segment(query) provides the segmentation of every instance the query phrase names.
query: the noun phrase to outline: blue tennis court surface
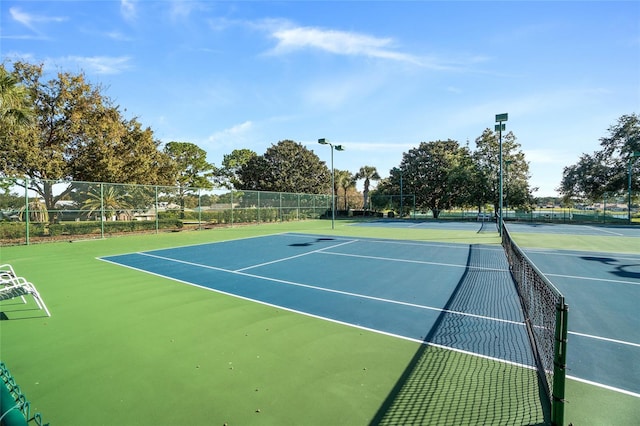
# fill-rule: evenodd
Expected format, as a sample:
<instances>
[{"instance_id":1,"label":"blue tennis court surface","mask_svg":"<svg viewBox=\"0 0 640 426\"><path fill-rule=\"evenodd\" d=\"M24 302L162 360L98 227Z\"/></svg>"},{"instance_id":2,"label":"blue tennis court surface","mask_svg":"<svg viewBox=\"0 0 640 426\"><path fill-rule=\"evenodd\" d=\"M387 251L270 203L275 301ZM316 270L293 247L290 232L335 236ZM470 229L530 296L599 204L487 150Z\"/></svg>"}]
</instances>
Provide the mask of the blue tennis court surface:
<instances>
[{"instance_id":1,"label":"blue tennis court surface","mask_svg":"<svg viewBox=\"0 0 640 426\"><path fill-rule=\"evenodd\" d=\"M534 363L519 301L501 246L368 239L297 234L280 234L268 236L106 257L103 260L218 292L340 323L419 342L426 342L459 351L532 368ZM640 255L582 252L538 249L524 251L565 296L570 308L569 323L568 377L640 397L640 325L636 311L640 293ZM480 226L473 223L462 226Z\"/></svg>"},{"instance_id":2,"label":"blue tennis court surface","mask_svg":"<svg viewBox=\"0 0 640 426\"><path fill-rule=\"evenodd\" d=\"M636 226L612 225L608 225L604 224L600 225L553 224L551 223L509 223L508 226L512 233L539 233L554 234L577 235L600 236L625 237L635 237L640 238L640 227Z\"/></svg>"},{"instance_id":3,"label":"blue tennis court surface","mask_svg":"<svg viewBox=\"0 0 640 426\"><path fill-rule=\"evenodd\" d=\"M269 236L106 257L103 260L230 295L345 324L420 342L424 341L456 350L526 366L534 365L518 297L501 246L435 243L331 237L297 234L280 234Z\"/></svg>"},{"instance_id":4,"label":"blue tennis court surface","mask_svg":"<svg viewBox=\"0 0 640 426\"><path fill-rule=\"evenodd\" d=\"M579 379L614 388L640 397L640 318L637 312L640 299L640 254L623 254L541 249L525 250L527 255L564 295L569 307L568 377Z\"/></svg>"}]
</instances>

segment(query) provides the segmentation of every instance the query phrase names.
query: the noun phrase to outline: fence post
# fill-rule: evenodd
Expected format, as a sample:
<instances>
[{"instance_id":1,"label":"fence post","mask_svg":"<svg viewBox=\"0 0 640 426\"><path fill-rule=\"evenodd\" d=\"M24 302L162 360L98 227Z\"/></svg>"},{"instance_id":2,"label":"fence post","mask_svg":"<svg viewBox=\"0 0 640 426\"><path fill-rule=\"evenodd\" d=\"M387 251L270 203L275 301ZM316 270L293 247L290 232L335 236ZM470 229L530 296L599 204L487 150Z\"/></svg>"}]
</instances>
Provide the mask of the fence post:
<instances>
[{"instance_id":1,"label":"fence post","mask_svg":"<svg viewBox=\"0 0 640 426\"><path fill-rule=\"evenodd\" d=\"M159 219L158 214L159 216L158 201L158 185L155 185L155 202L154 206L155 212L155 220L156 234L160 233L159 232Z\"/></svg>"},{"instance_id":2,"label":"fence post","mask_svg":"<svg viewBox=\"0 0 640 426\"><path fill-rule=\"evenodd\" d=\"M201 188L198 188L198 229L201 230L202 230L202 222L201 218L202 214L201 197Z\"/></svg>"},{"instance_id":3,"label":"fence post","mask_svg":"<svg viewBox=\"0 0 640 426\"><path fill-rule=\"evenodd\" d=\"M29 230L30 225L29 212L29 206L28 189L29 179L25 177L24 179L25 195L25 220L26 226L25 231L26 245L30 245Z\"/></svg>"},{"instance_id":4,"label":"fence post","mask_svg":"<svg viewBox=\"0 0 640 426\"><path fill-rule=\"evenodd\" d=\"M101 216L100 220L101 226L101 238L104 238L104 224L106 217L105 218L104 205L104 184L100 182L100 194L101 212Z\"/></svg>"}]
</instances>

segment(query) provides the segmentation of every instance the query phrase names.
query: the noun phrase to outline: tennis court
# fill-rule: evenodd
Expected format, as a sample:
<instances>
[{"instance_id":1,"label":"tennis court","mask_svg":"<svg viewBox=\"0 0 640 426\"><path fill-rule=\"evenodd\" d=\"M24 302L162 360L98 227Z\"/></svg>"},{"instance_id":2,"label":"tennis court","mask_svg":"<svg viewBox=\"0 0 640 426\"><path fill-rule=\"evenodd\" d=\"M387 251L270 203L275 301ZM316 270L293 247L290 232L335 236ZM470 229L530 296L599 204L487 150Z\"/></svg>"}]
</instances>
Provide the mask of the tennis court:
<instances>
[{"instance_id":1,"label":"tennis court","mask_svg":"<svg viewBox=\"0 0 640 426\"><path fill-rule=\"evenodd\" d=\"M497 421L504 424L530 424L545 421L549 415L548 407L539 397L540 389L520 305L502 248L494 245L436 243L296 234L277 235L106 257L102 260L207 289L346 325L429 345L429 351L420 349L378 412L372 424L438 423L448 418L450 422L476 424ZM451 394L443 401L435 397L433 376L442 373L448 366L455 368L457 376L437 385L463 395L464 402ZM451 351L477 358L474 362L451 361ZM452 411L450 405L452 401L467 405ZM499 383L497 376L511 383Z\"/></svg>"},{"instance_id":2,"label":"tennis court","mask_svg":"<svg viewBox=\"0 0 640 426\"><path fill-rule=\"evenodd\" d=\"M528 256L565 296L570 308L569 336L570 342L568 355L569 377L631 394L640 398L640 320L637 313L640 296L640 254L547 249L525 249Z\"/></svg>"},{"instance_id":3,"label":"tennis court","mask_svg":"<svg viewBox=\"0 0 640 426\"><path fill-rule=\"evenodd\" d=\"M608 238L616 245L616 237L638 239L634 253L620 253L538 248L525 249L527 256L564 295L570 308L569 326L568 377L629 394L640 398L640 318L637 313L640 290L640 228L631 226L581 225L521 223L510 223L506 225L512 234L522 234L576 237L580 236ZM481 225L473 222L452 223L442 221L438 222L420 222L404 226L455 229L481 229ZM390 226L402 226L402 223L395 222ZM379 222L373 226L384 226L384 222Z\"/></svg>"},{"instance_id":4,"label":"tennis court","mask_svg":"<svg viewBox=\"0 0 640 426\"><path fill-rule=\"evenodd\" d=\"M32 306L9 301L0 303L2 356L34 406L51 424L121 424L125 425L212 424L547 424L550 414L534 364L519 301L494 224L473 222L340 222L334 231L324 221L118 238L95 241L3 248L2 260L29 274L53 313L48 319ZM567 297L571 312L566 423L633 424L640 414L637 373L634 335L634 310L615 328L599 308L584 309L587 322L579 320L580 297L558 284ZM585 264L607 268L610 280L635 281L634 257L627 254L613 261L588 259L578 251L575 257ZM527 246L527 254L547 256L564 267L569 263L554 249ZM604 364L610 350L629 368L621 383L617 367ZM579 351L601 360L586 358L584 367L574 368ZM548 269L553 282L568 271ZM639 299L632 289L622 304ZM521 232L516 236L526 239L537 234ZM619 283L596 281L602 285L623 285ZM580 236L580 241L602 237Z\"/></svg>"},{"instance_id":5,"label":"tennis court","mask_svg":"<svg viewBox=\"0 0 640 426\"><path fill-rule=\"evenodd\" d=\"M425 341L458 350L533 367L518 299L501 247L490 246L329 237L315 235L283 234L272 236L108 257L104 260L212 290L283 308L297 312L420 342ZM454 335L429 335L442 313L456 318L457 329ZM464 303L451 304L453 298L461 289L466 292ZM496 343L496 333L505 341Z\"/></svg>"}]
</instances>

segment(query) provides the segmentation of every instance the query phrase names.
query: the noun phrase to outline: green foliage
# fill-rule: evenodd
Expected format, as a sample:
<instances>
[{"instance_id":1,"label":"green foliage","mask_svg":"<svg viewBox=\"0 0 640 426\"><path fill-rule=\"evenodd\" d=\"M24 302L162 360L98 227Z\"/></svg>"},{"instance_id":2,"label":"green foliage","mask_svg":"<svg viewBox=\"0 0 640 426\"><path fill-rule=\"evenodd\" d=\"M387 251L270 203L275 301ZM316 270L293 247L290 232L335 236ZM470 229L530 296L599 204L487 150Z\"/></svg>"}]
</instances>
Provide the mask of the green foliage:
<instances>
[{"instance_id":1,"label":"green foliage","mask_svg":"<svg viewBox=\"0 0 640 426\"><path fill-rule=\"evenodd\" d=\"M2 180L0 180L0 190L2 191L0 194L0 210L11 209L17 209L21 208L24 204L24 195L21 196L17 194L11 193L8 186L3 188L1 187L2 183Z\"/></svg>"},{"instance_id":2,"label":"green foliage","mask_svg":"<svg viewBox=\"0 0 640 426\"><path fill-rule=\"evenodd\" d=\"M640 188L640 161L632 159L633 153L640 151L640 115L636 114L622 115L616 123L608 129L609 135L599 139L602 149L591 154L582 154L577 163L564 168L561 183L558 189L566 199L576 197L594 200L598 200L607 192L612 192L628 190L628 179L629 167L631 163L632 180L631 185L633 190Z\"/></svg>"},{"instance_id":3,"label":"green foliage","mask_svg":"<svg viewBox=\"0 0 640 426\"><path fill-rule=\"evenodd\" d=\"M234 149L231 154L223 155L222 168L218 170L216 180L223 186L227 187L228 189L239 188L241 184L239 173L242 167L246 165L252 158L257 157L257 155L254 151L247 149Z\"/></svg>"},{"instance_id":4,"label":"green foliage","mask_svg":"<svg viewBox=\"0 0 640 426\"><path fill-rule=\"evenodd\" d=\"M476 139L476 149L473 154L474 163L476 168L475 173L471 175L470 198L471 205L482 206L488 203L493 204L494 211L498 211L499 207L500 156L500 148L498 135L489 129L485 129L482 135ZM503 181L503 196L504 204L512 207L527 208L531 206L533 198L531 194L535 189L530 188L528 181L530 177L528 163L515 136L511 131L502 137Z\"/></svg>"},{"instance_id":5,"label":"green foliage","mask_svg":"<svg viewBox=\"0 0 640 426\"><path fill-rule=\"evenodd\" d=\"M337 205L336 208L339 209L342 207L345 211L349 209L348 200L348 192L351 190L355 190L357 180L355 175L348 171L335 169L334 171L335 187L335 193L339 195L342 191L342 196L341 198L343 202L343 206Z\"/></svg>"},{"instance_id":6,"label":"green foliage","mask_svg":"<svg viewBox=\"0 0 640 426\"><path fill-rule=\"evenodd\" d=\"M71 179L116 182L158 184L167 183L169 178L175 173L172 164L166 155L158 151L159 142L153 140L153 133L149 128L144 129L136 119L125 120L118 109L103 93L102 87L90 84L82 73L58 72L55 78L45 81L43 66L18 61L13 64L13 74L26 94L32 117L30 125L4 127L0 134L0 152L2 152L2 174L9 176L25 176L31 179L29 187L43 199L48 210L52 210L57 201L65 198L73 188L53 194L51 182Z\"/></svg>"},{"instance_id":7,"label":"green foliage","mask_svg":"<svg viewBox=\"0 0 640 426\"><path fill-rule=\"evenodd\" d=\"M130 196L124 191L122 187L118 186L109 185L105 187L101 186L93 186L92 189L85 194L87 198L81 209L88 210L86 214L90 218L94 213L101 214L103 211L107 221L119 211L132 209L129 200Z\"/></svg>"},{"instance_id":8,"label":"green foliage","mask_svg":"<svg viewBox=\"0 0 640 426\"><path fill-rule=\"evenodd\" d=\"M173 184L177 187L177 196L183 213L185 208L192 208L197 206L198 200L194 195L201 189L211 189L213 186L210 180L215 174L215 166L206 160L206 151L194 144L186 142L169 142L165 147L164 152L172 159L176 166L177 171L176 180Z\"/></svg>"},{"instance_id":9,"label":"green foliage","mask_svg":"<svg viewBox=\"0 0 640 426\"><path fill-rule=\"evenodd\" d=\"M302 145L291 140L283 140L267 149L264 155L251 157L238 171L239 189L297 193L323 193L330 190L330 172L325 163L321 161L315 153Z\"/></svg>"},{"instance_id":10,"label":"green foliage","mask_svg":"<svg viewBox=\"0 0 640 426\"><path fill-rule=\"evenodd\" d=\"M203 149L192 143L186 142L168 142L164 149L164 153L170 157L175 163L177 167L177 172L176 181L172 183L179 188L183 193L194 188L209 189L214 187L209 179L214 175L215 170L215 166L206 160L207 153Z\"/></svg>"},{"instance_id":11,"label":"green foliage","mask_svg":"<svg viewBox=\"0 0 640 426\"><path fill-rule=\"evenodd\" d=\"M0 222L0 240L17 240L24 239L26 234L26 223L22 222Z\"/></svg>"},{"instance_id":12,"label":"green foliage","mask_svg":"<svg viewBox=\"0 0 640 426\"><path fill-rule=\"evenodd\" d=\"M375 181L380 180L380 176L377 171L375 167L371 166L362 166L358 172L354 176L355 180L364 180L363 197L363 209L367 209L370 208L368 200L368 196L370 188L370 184L373 179Z\"/></svg>"},{"instance_id":13,"label":"green foliage","mask_svg":"<svg viewBox=\"0 0 640 426\"><path fill-rule=\"evenodd\" d=\"M424 210L431 210L435 219L441 211L463 203L469 198L468 185L468 179L472 171L470 154L467 148L461 148L457 142L452 140L446 141L422 142L417 148L413 148L403 155L401 165L386 184L389 189L399 187L399 179L401 173L405 192L415 194L416 208Z\"/></svg>"},{"instance_id":14,"label":"green foliage","mask_svg":"<svg viewBox=\"0 0 640 426\"><path fill-rule=\"evenodd\" d=\"M31 122L32 116L32 112L29 106L29 102L28 93L24 85L21 84L17 75L6 70L3 64L0 67L0 128L2 132L10 133L13 128L27 125Z\"/></svg>"}]
</instances>

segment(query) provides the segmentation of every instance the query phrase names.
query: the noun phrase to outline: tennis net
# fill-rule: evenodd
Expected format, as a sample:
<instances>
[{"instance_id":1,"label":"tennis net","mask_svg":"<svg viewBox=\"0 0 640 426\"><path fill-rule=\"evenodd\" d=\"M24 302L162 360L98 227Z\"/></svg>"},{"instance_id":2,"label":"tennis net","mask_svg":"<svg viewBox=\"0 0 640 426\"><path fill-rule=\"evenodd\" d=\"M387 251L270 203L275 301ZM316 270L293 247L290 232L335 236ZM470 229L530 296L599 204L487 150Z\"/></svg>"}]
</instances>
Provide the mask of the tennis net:
<instances>
[{"instance_id":1,"label":"tennis net","mask_svg":"<svg viewBox=\"0 0 640 426\"><path fill-rule=\"evenodd\" d=\"M511 273L516 285L523 309L526 323L538 370L551 406L551 417L552 423L562 425L564 421L564 396L566 369L567 331L567 321L568 307L565 302L564 297L528 258L525 254L513 240L503 222L502 231L502 244L506 253Z\"/></svg>"}]
</instances>

